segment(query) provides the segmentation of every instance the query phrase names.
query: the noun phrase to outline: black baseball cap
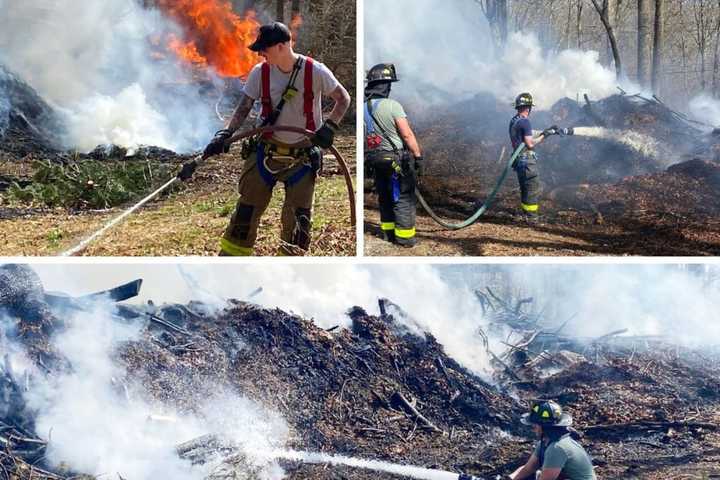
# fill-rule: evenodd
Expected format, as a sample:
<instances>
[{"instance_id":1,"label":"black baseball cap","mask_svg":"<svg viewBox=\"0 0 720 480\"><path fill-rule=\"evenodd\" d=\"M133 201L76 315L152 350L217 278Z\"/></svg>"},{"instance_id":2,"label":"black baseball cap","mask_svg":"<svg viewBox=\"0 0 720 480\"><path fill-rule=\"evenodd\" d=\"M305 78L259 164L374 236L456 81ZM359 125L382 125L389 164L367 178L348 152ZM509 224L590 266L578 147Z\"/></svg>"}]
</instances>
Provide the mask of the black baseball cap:
<instances>
[{"instance_id":1,"label":"black baseball cap","mask_svg":"<svg viewBox=\"0 0 720 480\"><path fill-rule=\"evenodd\" d=\"M249 49L253 51L258 52L274 45L287 42L291 40L291 33L287 26L280 22L274 22L270 24L262 25L259 30L258 36L254 43L249 46Z\"/></svg>"}]
</instances>

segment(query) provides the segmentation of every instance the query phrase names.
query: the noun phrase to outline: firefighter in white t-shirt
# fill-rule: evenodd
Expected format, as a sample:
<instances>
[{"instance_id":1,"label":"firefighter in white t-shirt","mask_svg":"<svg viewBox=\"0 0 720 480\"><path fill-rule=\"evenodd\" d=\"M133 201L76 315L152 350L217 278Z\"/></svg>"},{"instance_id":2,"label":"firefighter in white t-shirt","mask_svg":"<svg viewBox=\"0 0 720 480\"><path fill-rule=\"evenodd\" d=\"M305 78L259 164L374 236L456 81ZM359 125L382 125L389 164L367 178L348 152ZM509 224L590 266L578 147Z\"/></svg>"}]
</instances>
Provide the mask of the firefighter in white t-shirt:
<instances>
[{"instance_id":1,"label":"firefighter in white t-shirt","mask_svg":"<svg viewBox=\"0 0 720 480\"><path fill-rule=\"evenodd\" d=\"M293 51L291 33L285 24L276 22L261 27L257 39L249 48L264 57L266 61L255 66L249 74L240 102L225 129L219 130L204 151L206 156L228 152L227 141L242 124L253 107L255 101L260 100L262 107L259 126L291 126L316 132L310 139L301 134L280 131L250 140L243 145L244 165L239 183L239 197L235 211L221 242L220 255L241 256L252 256L261 217L270 202L274 185L282 183L286 192L281 219L282 225L280 255L303 255L309 247L311 237L312 211L315 183L322 159L321 148L330 148L339 124L350 104L349 94L325 65ZM327 119L323 120L321 99L324 94L336 101ZM184 167L180 177L189 178L195 169L191 162Z\"/></svg>"}]
</instances>

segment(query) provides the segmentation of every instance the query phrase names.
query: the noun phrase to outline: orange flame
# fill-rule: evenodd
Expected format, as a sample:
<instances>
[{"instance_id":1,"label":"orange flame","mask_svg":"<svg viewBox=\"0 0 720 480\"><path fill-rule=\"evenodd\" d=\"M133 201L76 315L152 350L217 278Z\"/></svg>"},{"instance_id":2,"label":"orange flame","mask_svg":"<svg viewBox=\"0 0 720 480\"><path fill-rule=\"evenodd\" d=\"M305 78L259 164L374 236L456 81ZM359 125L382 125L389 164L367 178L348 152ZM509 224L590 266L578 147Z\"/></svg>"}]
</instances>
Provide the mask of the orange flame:
<instances>
[{"instance_id":1,"label":"orange flame","mask_svg":"<svg viewBox=\"0 0 720 480\"><path fill-rule=\"evenodd\" d=\"M219 75L227 77L246 77L254 65L260 62L261 58L247 48L255 39L260 25L252 11L243 18L234 13L230 2L222 0L157 0L157 6L183 28L184 40L172 35L167 38L167 48L184 61L203 67L212 66Z\"/></svg>"}]
</instances>

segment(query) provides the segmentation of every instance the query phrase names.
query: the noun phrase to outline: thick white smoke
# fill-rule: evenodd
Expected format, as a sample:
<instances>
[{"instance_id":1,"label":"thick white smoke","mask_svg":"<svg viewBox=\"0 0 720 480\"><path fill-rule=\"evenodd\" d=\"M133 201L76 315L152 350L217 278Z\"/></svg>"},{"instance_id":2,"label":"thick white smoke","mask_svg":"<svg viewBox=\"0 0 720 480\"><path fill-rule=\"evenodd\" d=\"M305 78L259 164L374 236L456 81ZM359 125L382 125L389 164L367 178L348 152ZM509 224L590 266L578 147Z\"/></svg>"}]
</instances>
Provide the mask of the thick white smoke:
<instances>
[{"instance_id":1,"label":"thick white smoke","mask_svg":"<svg viewBox=\"0 0 720 480\"><path fill-rule=\"evenodd\" d=\"M220 390L207 399L197 415L183 414L148 398L140 385L123 384L124 373L113 353L120 343L139 338L139 327L120 324L109 317L104 307L94 311L82 313L68 318L69 328L54 339L53 346L71 362L72 370L42 381L42 375L37 375L25 397L30 407L37 412L37 433L48 441L47 460L57 466L62 464L76 471L102 476L142 479L165 478L192 480L203 478L215 468L218 458L203 466L193 466L189 461L180 459L175 451L175 445L209 433L218 434L242 448L267 452L284 446L288 436L288 429L283 419L254 402L235 393ZM261 458L251 459L248 464L264 478L269 480L281 478L282 472L277 465ZM11 352L13 369L20 379L25 369L32 368L21 352ZM167 420L152 421L150 416Z\"/></svg>"},{"instance_id":2,"label":"thick white smoke","mask_svg":"<svg viewBox=\"0 0 720 480\"><path fill-rule=\"evenodd\" d=\"M105 265L79 265L72 268L87 281L84 292L104 288L139 277L145 278L142 299L152 298L157 302L185 302L198 298L198 284L205 292L203 299L212 300L207 291L217 295L217 306L222 306L221 298L245 298L258 287L264 288L252 301L270 308L278 307L313 319L320 327L348 326L347 309L354 305L362 306L371 313L378 314L377 298L389 298L409 313L408 329L432 333L452 357L481 376L486 376L491 369L476 329L487 324L472 290L487 286L476 276L484 267L471 265L460 267L421 265L242 265L184 265L181 272L173 265L114 265L111 272ZM675 267L661 266L570 266L534 265L500 267L512 278L513 290L535 297L537 307L546 306L553 316L547 320L557 326L575 314L575 320L567 326L566 332L585 337L600 336L613 330L628 328L631 334L642 335L667 334L674 342L699 345L720 344L720 327L707 322L720 307L720 292L717 285L703 285L703 280ZM36 269L47 285L60 290L68 275L66 266L38 265ZM462 274L446 275L460 269Z\"/></svg>"},{"instance_id":3,"label":"thick white smoke","mask_svg":"<svg viewBox=\"0 0 720 480\"><path fill-rule=\"evenodd\" d=\"M715 126L720 126L720 100L717 99L706 93L702 93L691 100L688 105L690 113L693 117L699 121Z\"/></svg>"},{"instance_id":4,"label":"thick white smoke","mask_svg":"<svg viewBox=\"0 0 720 480\"><path fill-rule=\"evenodd\" d=\"M7 0L0 15L0 61L16 72L48 101L58 107L67 119L67 146L88 150L99 144L113 143L130 148L143 144L151 144L179 151L197 148L213 129L211 122L211 106L186 84L186 75L174 61L155 58L150 41L162 32L175 31L176 27L157 12L144 10L136 0L95 0L80 2L73 0Z\"/></svg>"},{"instance_id":5,"label":"thick white smoke","mask_svg":"<svg viewBox=\"0 0 720 480\"><path fill-rule=\"evenodd\" d=\"M462 265L264 265L158 265L35 265L47 290L62 290L76 295L106 288L139 277L145 278L143 299L153 298L156 303L197 299L198 288L205 291L205 300L223 304L223 298L242 298L260 286L264 290L252 300L270 308L279 307L313 319L319 326L349 325L345 313L351 305L359 305L377 315L377 297L388 297L410 314L406 324L411 330L432 332L450 356L487 379L489 370L477 328L488 324L472 291L495 282L506 282L506 291L496 288L497 293L535 297L535 309L545 308L546 320L555 327L574 316L563 333L592 338L623 328L631 335L660 335L675 343L696 346L720 345L720 326L711 321L720 307L720 269L685 269L672 265ZM124 478L153 478L155 474L183 480L203 476L209 469L194 467L178 459L171 448L177 443L211 431L225 434L258 455L258 465L266 466L265 478L276 478L282 472L262 461L263 455L283 448L289 434L283 420L254 403L233 394L218 394L218 398L208 399L206 412L190 418L144 399L138 386L129 385L130 401L116 380L124 376L111 354L118 343L136 338L139 330L113 322L101 311L75 316L68 330L57 338L54 345L73 363L74 372L32 390L32 405L40 410L38 432L52 440L48 459L67 462L75 469L96 473L121 473ZM177 417L179 422L157 425L146 421L149 414ZM21 355L14 355L16 372L29 364Z\"/></svg>"},{"instance_id":6,"label":"thick white smoke","mask_svg":"<svg viewBox=\"0 0 720 480\"><path fill-rule=\"evenodd\" d=\"M478 4L470 1L439 2L435 0L400 0L393 2L369 0L365 4L365 68L383 62L392 62L396 64L402 82L397 88L398 95L410 96L421 105L442 100L458 101L481 92L487 92L509 105L518 93L528 91L532 93L540 109L546 109L563 97L575 98L587 92L593 99L603 98L617 92L614 71L602 66L596 51L565 50L558 52L546 51L532 32L518 32L511 34L503 52L497 55L485 20Z\"/></svg>"}]
</instances>

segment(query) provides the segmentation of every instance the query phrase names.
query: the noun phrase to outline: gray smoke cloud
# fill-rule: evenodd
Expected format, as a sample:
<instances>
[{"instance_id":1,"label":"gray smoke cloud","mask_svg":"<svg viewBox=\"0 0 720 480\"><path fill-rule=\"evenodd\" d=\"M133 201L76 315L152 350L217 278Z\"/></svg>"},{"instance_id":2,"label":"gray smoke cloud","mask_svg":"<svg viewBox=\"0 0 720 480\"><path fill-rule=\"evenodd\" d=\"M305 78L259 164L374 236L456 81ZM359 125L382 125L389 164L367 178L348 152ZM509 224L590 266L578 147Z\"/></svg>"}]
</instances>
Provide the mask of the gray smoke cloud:
<instances>
[{"instance_id":1,"label":"gray smoke cloud","mask_svg":"<svg viewBox=\"0 0 720 480\"><path fill-rule=\"evenodd\" d=\"M498 100L510 103L519 92L528 91L532 93L540 109L546 109L563 97L575 98L587 92L594 99L603 98L617 92L614 72L600 64L598 52L571 49L554 52L546 51L532 32L518 32L511 34L503 52L496 55L487 23L477 3L469 0L455 0L451 2L439 2L435 0L400 0L393 2L368 0L365 5L365 68L381 62L392 62L396 64L402 82L397 93L419 104L436 103L443 100L456 101L483 92L492 93Z\"/></svg>"},{"instance_id":2,"label":"gray smoke cloud","mask_svg":"<svg viewBox=\"0 0 720 480\"><path fill-rule=\"evenodd\" d=\"M204 300L212 299L206 292L212 292L218 299L243 298L260 286L264 290L251 301L270 308L276 307L311 318L321 327L348 326L347 309L354 305L361 306L371 313L378 314L377 298L388 298L402 307L410 316L402 322L414 333L430 332L445 347L448 354L481 376L489 378L491 370L477 327L485 328L487 324L473 290L485 287L493 277L483 266L383 265L347 265L343 264L309 265L191 265L182 266L182 272L172 265L75 265L69 271L66 265L39 265L35 267L49 289L62 289L68 274L84 278L85 292L141 277L145 278L142 300L151 298L158 302L186 302L197 298L198 285L202 285ZM627 328L634 335L669 335L670 340L679 344L706 346L720 344L720 326L707 322L720 307L720 286L672 266L530 265L492 266L508 277L516 295L535 297L538 307L545 306L548 321L558 326L571 317L575 318L566 328L568 333L585 337L600 336L613 330Z\"/></svg>"},{"instance_id":3,"label":"gray smoke cloud","mask_svg":"<svg viewBox=\"0 0 720 480\"><path fill-rule=\"evenodd\" d=\"M490 333L473 291L491 285L500 296L535 297L535 309L544 309L547 322L558 326L573 315L564 332L583 337L596 337L618 329L629 329L628 335L663 335L669 342L697 347L720 345L720 325L713 321L720 306L720 269L714 265L686 269L675 265L393 265L306 264L262 265L140 264L51 264L34 266L47 290L59 290L76 295L104 289L138 277L145 278L143 297L130 303L152 298L158 303L195 300L200 287L205 298L223 304L224 298L241 297L261 286L264 291L252 300L269 308L278 307L310 318L321 327L348 326L347 309L356 304L377 315L377 297L388 297L407 311L408 319L397 319L420 336L426 331L434 335L451 357L486 379L491 379L491 370L477 330L480 326ZM235 393L221 393L195 416L184 415L143 397L141 388L131 385L131 400L122 397L114 380L125 376L112 353L118 344L139 337L140 328L116 323L101 308L69 318L68 329L54 340L54 345L73 364L73 372L33 387L28 398L39 412L38 433L51 440L47 458L53 462L64 462L79 470L100 474L121 473L124 478L154 478L158 475L181 479L201 478L218 465L192 466L176 457L172 448L177 443L211 431L227 435L252 455L268 480L283 477L277 464L267 464L267 455L284 447L289 436L285 422L278 415ZM0 334L0 347L11 354L14 372L34 368L16 347L9 348ZM178 419L157 425L147 421L150 414ZM378 467L353 460L351 465ZM492 343L500 349L500 337Z\"/></svg>"},{"instance_id":4,"label":"gray smoke cloud","mask_svg":"<svg viewBox=\"0 0 720 480\"><path fill-rule=\"evenodd\" d=\"M116 144L130 148L140 145L154 145L178 151L188 151L199 147L216 125L212 108L187 81L188 74L171 59L158 59L154 54L151 39L163 32L177 32L177 27L155 11L144 10L135 0L94 0L83 2L71 0L4 0L0 17L0 61L18 74L61 112L67 127L66 145L84 151L90 150L99 144Z\"/></svg>"},{"instance_id":5,"label":"gray smoke cloud","mask_svg":"<svg viewBox=\"0 0 720 480\"><path fill-rule=\"evenodd\" d=\"M0 351L7 355L17 378L24 378L27 372L32 378L24 395L28 406L35 414L37 434L48 442L46 460L51 464L94 475L137 479L170 478L181 480L195 480L206 477L220 467L222 459L212 459L204 465L194 465L178 456L175 450L176 445L209 433L215 434L238 447L242 451L268 452L284 446L289 436L288 426L279 414L235 392L216 387L193 414L178 411L150 397L141 385L134 383L117 359L116 350L122 343L140 339L142 325L130 325L118 322L109 313L108 305L97 304L94 309L63 317L67 327L52 340L53 348L69 361L72 370L56 373L48 377L40 373L24 353L22 346L9 342L6 332L14 322L0 317ZM285 474L277 463L262 457L249 457L242 468L252 468L261 480L278 480ZM66 285L72 289L76 279L83 285L83 280L70 275L65 278Z\"/></svg>"}]
</instances>

